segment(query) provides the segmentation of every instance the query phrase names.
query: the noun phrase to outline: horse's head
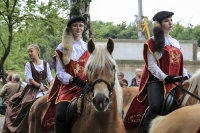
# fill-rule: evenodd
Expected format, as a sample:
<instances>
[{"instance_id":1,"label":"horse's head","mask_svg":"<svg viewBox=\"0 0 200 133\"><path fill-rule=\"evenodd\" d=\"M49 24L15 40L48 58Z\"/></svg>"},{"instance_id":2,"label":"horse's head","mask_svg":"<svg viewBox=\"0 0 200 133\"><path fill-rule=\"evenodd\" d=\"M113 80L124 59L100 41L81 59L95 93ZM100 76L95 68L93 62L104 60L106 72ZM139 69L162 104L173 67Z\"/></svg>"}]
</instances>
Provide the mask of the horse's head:
<instances>
[{"instance_id":1,"label":"horse's head","mask_svg":"<svg viewBox=\"0 0 200 133\"><path fill-rule=\"evenodd\" d=\"M90 56L85 67L86 72L87 71L89 79L90 84L91 100L92 103L95 108L96 111L98 111L102 112L106 111L111 103L115 100L117 101L116 103L119 111L123 110L122 109L122 91L118 81L116 77L116 74L117 66L114 60L111 55L114 49L114 43L112 39L108 39L107 45L103 44L96 44L96 46L92 40L91 39L88 43L88 51L90 52Z\"/></svg>"}]
</instances>

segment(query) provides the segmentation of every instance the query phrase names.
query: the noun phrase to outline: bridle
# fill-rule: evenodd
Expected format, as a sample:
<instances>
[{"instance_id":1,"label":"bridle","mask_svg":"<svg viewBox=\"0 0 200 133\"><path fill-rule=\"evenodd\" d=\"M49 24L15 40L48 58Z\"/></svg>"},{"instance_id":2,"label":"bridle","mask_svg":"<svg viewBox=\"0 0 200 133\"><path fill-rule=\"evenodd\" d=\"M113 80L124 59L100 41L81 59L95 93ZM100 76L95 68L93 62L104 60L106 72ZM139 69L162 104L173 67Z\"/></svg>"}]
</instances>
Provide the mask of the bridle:
<instances>
[{"instance_id":1,"label":"bridle","mask_svg":"<svg viewBox=\"0 0 200 133\"><path fill-rule=\"evenodd\" d=\"M187 90L184 88L182 88L184 87L175 83L173 83L176 87L182 90L182 91L187 93L196 99L200 101L200 98ZM184 93L182 100L183 100L183 99L185 95Z\"/></svg>"},{"instance_id":2,"label":"bridle","mask_svg":"<svg viewBox=\"0 0 200 133\"><path fill-rule=\"evenodd\" d=\"M101 78L96 79L93 83L89 83L88 85L89 91L92 95L93 97L94 95L93 90L94 92L94 87L97 83L101 83L102 82L106 84L109 91L109 97L113 94L115 82L115 76L116 70L114 64L111 69L113 71L114 79L113 77L113 82L109 83L105 79ZM92 101L89 97L87 93L85 94L87 99L87 100L91 102ZM88 66L88 70L91 71L92 71L92 67Z\"/></svg>"}]
</instances>

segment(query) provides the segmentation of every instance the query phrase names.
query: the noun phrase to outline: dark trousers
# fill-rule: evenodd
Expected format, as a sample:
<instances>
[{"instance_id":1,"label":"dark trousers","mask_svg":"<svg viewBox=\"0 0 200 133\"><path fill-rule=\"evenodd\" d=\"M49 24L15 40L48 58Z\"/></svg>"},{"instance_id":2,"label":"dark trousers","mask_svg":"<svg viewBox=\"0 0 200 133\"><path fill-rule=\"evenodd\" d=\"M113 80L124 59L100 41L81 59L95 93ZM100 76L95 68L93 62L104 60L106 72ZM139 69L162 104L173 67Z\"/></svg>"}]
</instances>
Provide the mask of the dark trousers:
<instances>
[{"instance_id":1,"label":"dark trousers","mask_svg":"<svg viewBox=\"0 0 200 133\"><path fill-rule=\"evenodd\" d=\"M69 129L67 125L66 120L67 109L69 105L69 102L61 102L57 104L56 107L56 113L55 128L55 133L69 133L68 129L69 131Z\"/></svg>"},{"instance_id":2,"label":"dark trousers","mask_svg":"<svg viewBox=\"0 0 200 133\"><path fill-rule=\"evenodd\" d=\"M149 105L149 110L153 113L157 115L160 115L161 114L162 106L164 99L164 90L163 83L159 81L157 82L148 83L147 86L148 101ZM148 80L151 81L151 80L152 79Z\"/></svg>"},{"instance_id":3,"label":"dark trousers","mask_svg":"<svg viewBox=\"0 0 200 133\"><path fill-rule=\"evenodd\" d=\"M56 121L60 122L61 123L65 123L66 121L66 115L68 106L70 102L59 102L56 106Z\"/></svg>"},{"instance_id":4,"label":"dark trousers","mask_svg":"<svg viewBox=\"0 0 200 133\"><path fill-rule=\"evenodd\" d=\"M157 115L161 115L162 106L164 99L164 87L162 82L158 81L158 79L153 76L150 76L149 80L148 81L147 87L148 101L149 105L149 109L146 114L144 120L143 127L143 131L144 133L148 133L149 127L149 125L152 119L154 119Z\"/></svg>"}]
</instances>

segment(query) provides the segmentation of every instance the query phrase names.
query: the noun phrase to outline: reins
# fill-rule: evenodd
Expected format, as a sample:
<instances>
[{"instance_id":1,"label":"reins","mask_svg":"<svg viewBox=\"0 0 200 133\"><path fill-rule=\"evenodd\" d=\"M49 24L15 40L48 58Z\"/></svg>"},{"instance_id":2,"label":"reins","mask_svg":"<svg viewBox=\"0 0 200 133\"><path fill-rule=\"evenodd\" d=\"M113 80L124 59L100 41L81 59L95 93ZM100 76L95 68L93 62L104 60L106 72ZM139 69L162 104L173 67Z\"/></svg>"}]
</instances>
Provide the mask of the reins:
<instances>
[{"instance_id":1,"label":"reins","mask_svg":"<svg viewBox=\"0 0 200 133\"><path fill-rule=\"evenodd\" d=\"M195 95L184 88L182 88L184 87L175 83L173 83L175 86L179 88L183 91L187 93L193 97L200 101L200 98Z\"/></svg>"},{"instance_id":2,"label":"reins","mask_svg":"<svg viewBox=\"0 0 200 133\"><path fill-rule=\"evenodd\" d=\"M185 80L181 80L180 83L180 84L173 83L176 87L176 88L175 92L176 90L175 94L177 91L177 89L181 89L183 91L187 93L193 97L200 101L200 98L195 95L184 88L183 88L182 84L184 81ZM144 113L145 115L143 115L143 116L140 123L138 131L138 133L140 133L140 129L141 125L143 122L145 116L147 111L148 111L149 107L150 106L148 106ZM180 105L182 102L185 96L185 94L184 94L181 101L179 102L176 100L175 100L178 105ZM156 80L154 81L142 83L140 84L145 84L150 83L159 82L159 80Z\"/></svg>"},{"instance_id":3,"label":"reins","mask_svg":"<svg viewBox=\"0 0 200 133\"><path fill-rule=\"evenodd\" d=\"M187 93L193 97L200 101L200 98L195 95L187 90L183 88L184 87L180 85L182 84L179 85L175 83L172 83L178 88L179 88L183 91ZM140 84L146 84L150 83L159 82L159 80L154 80L156 81L152 81L143 83ZM181 80L181 82L182 82L182 81Z\"/></svg>"}]
</instances>

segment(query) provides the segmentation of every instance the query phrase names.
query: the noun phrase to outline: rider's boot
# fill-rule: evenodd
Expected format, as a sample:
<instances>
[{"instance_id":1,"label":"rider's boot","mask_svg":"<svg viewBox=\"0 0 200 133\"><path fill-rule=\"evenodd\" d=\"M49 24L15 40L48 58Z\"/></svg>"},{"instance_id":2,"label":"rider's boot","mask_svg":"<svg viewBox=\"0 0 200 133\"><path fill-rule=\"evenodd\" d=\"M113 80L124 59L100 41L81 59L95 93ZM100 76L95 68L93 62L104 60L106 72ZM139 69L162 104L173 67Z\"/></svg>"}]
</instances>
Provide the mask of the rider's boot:
<instances>
[{"instance_id":1,"label":"rider's boot","mask_svg":"<svg viewBox=\"0 0 200 133\"><path fill-rule=\"evenodd\" d=\"M149 127L151 120L152 120L158 115L153 114L149 109L145 116L143 126L143 133L148 133L149 131Z\"/></svg>"},{"instance_id":2,"label":"rider's boot","mask_svg":"<svg viewBox=\"0 0 200 133\"><path fill-rule=\"evenodd\" d=\"M66 125L67 127L66 122L62 123L61 123L56 120L55 121L55 133L66 133Z\"/></svg>"}]
</instances>

